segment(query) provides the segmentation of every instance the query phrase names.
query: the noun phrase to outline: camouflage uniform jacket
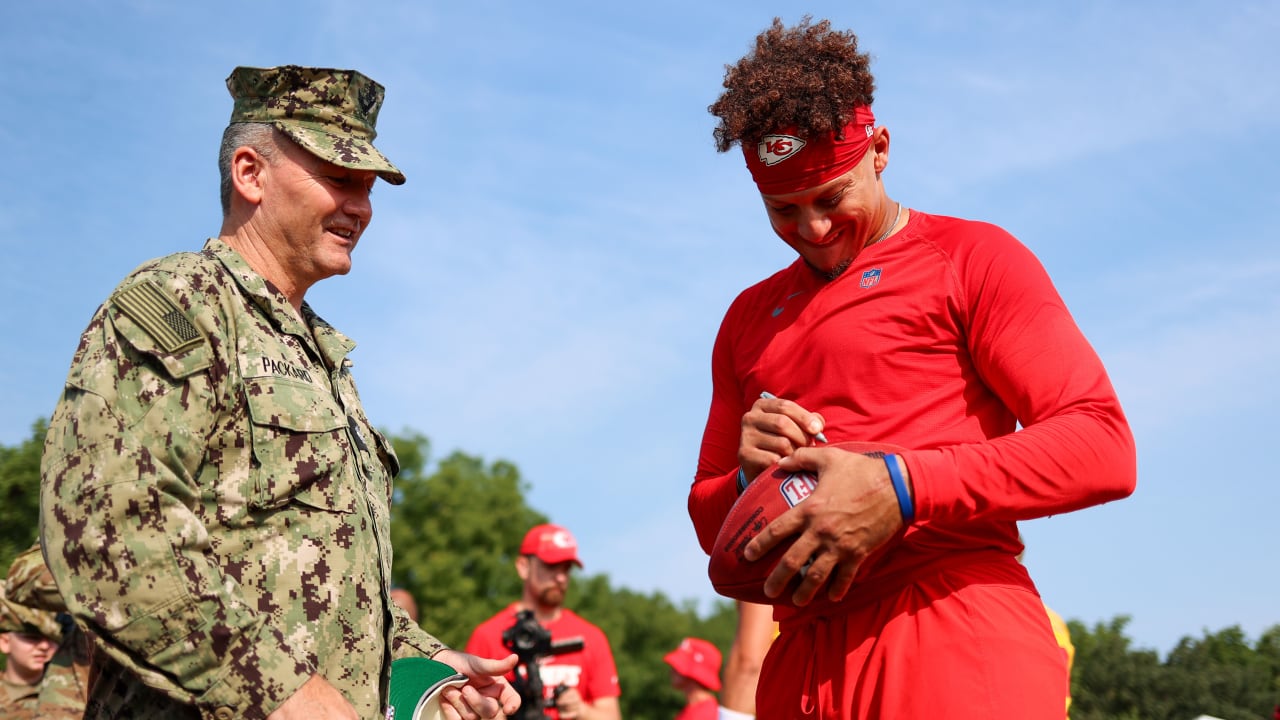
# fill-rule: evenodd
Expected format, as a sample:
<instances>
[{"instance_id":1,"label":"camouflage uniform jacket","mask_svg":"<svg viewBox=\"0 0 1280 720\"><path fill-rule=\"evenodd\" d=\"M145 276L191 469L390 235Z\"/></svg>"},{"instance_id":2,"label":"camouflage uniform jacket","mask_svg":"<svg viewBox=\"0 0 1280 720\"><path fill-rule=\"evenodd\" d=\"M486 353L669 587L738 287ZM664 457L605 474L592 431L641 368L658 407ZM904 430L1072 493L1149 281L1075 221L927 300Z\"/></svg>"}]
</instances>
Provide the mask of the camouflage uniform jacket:
<instances>
[{"instance_id":1,"label":"camouflage uniform jacket","mask_svg":"<svg viewBox=\"0 0 1280 720\"><path fill-rule=\"evenodd\" d=\"M81 660L88 657L85 634L73 626L71 632L65 635L63 643L47 665L40 685L35 717L39 720L78 720L83 717L86 704L88 665Z\"/></svg>"},{"instance_id":2,"label":"camouflage uniform jacket","mask_svg":"<svg viewBox=\"0 0 1280 720\"><path fill-rule=\"evenodd\" d=\"M261 718L284 702L313 672L322 675L349 699L363 718L379 716L386 701L391 658L433 655L445 646L419 628L389 599L392 556L389 537L391 479L399 466L389 442L370 424L359 401L346 356L355 345L303 305L301 316L227 244L213 238L200 253L180 253L146 263L129 275L97 311L81 338L46 440L42 464L42 536L48 563L70 610L96 638L95 673L85 718Z\"/></svg>"},{"instance_id":3,"label":"camouflage uniform jacket","mask_svg":"<svg viewBox=\"0 0 1280 720\"><path fill-rule=\"evenodd\" d=\"M31 720L36 717L39 686L19 685L0 677L0 718L7 720Z\"/></svg>"}]
</instances>

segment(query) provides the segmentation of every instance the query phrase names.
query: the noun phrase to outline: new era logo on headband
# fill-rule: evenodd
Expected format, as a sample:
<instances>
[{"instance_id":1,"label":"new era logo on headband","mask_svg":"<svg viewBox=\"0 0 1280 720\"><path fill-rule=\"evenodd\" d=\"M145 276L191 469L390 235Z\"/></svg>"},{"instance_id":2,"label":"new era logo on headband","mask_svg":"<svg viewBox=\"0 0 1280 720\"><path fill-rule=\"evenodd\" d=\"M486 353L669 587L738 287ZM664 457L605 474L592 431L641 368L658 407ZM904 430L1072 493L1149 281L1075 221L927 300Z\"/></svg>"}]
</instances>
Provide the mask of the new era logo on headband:
<instances>
[{"instance_id":1,"label":"new era logo on headband","mask_svg":"<svg viewBox=\"0 0 1280 720\"><path fill-rule=\"evenodd\" d=\"M767 166L772 166L783 161L799 152L806 144L805 140L791 135L765 135L758 145L758 157L760 162Z\"/></svg>"}]
</instances>

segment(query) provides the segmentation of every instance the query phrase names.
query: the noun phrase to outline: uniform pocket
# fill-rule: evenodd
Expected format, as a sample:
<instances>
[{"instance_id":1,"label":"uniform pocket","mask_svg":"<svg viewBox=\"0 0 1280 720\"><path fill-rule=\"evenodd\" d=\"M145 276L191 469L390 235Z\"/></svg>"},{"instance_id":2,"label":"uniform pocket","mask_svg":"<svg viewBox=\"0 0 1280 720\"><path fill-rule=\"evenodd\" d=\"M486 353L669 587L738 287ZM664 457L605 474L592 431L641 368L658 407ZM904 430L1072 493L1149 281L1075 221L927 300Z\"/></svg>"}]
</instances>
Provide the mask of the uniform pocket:
<instances>
[{"instance_id":1,"label":"uniform pocket","mask_svg":"<svg viewBox=\"0 0 1280 720\"><path fill-rule=\"evenodd\" d=\"M247 403L251 422L251 437L253 458L251 463L252 493L249 503L253 509L276 509L293 501L316 508L347 513L354 510L353 484L347 478L354 469L354 457L349 438L347 418L335 400L312 385L275 377L246 378Z\"/></svg>"}]
</instances>

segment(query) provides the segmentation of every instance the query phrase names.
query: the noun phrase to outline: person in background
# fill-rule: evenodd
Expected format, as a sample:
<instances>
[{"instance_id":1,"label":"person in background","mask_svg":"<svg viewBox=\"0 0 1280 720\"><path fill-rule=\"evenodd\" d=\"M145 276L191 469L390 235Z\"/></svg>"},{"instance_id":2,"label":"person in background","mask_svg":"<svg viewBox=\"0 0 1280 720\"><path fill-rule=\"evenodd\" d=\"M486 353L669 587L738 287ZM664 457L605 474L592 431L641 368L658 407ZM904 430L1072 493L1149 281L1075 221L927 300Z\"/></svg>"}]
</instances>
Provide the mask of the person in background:
<instances>
[{"instance_id":1,"label":"person in background","mask_svg":"<svg viewBox=\"0 0 1280 720\"><path fill-rule=\"evenodd\" d=\"M685 696L685 705L674 720L717 720L719 703L715 693L720 690L721 653L712 643L699 638L684 638L676 648L663 657L672 670L672 686Z\"/></svg>"},{"instance_id":2,"label":"person in background","mask_svg":"<svg viewBox=\"0 0 1280 720\"><path fill-rule=\"evenodd\" d=\"M54 614L61 633L61 641L56 652L46 665L40 684L35 716L43 720L78 720L83 717L91 681L90 672L92 652L92 638L66 613L66 605L44 561L38 542L14 559L2 588L9 601L40 611Z\"/></svg>"},{"instance_id":3,"label":"person in background","mask_svg":"<svg viewBox=\"0 0 1280 720\"><path fill-rule=\"evenodd\" d=\"M1041 264L1021 242L994 224L927 213L892 198L887 189L890 132L871 111L876 83L856 35L807 18L788 28L779 19L756 37L750 52L726 70L723 92L711 106L717 150L740 148L772 231L797 254L792 263L740 293L727 310L711 352L712 393L688 509L701 545L707 554L739 492L775 462L783 472L808 472L819 479L811 496L765 526L743 549L747 562L787 543L761 590L774 601L780 632L767 653L755 705L759 718L887 718L910 720L938 717L940 697L948 720L1058 720L1063 714L1067 669L1031 577L1019 562L1018 521L1066 513L1128 496L1136 485L1136 452L1132 433L1102 362L1079 329ZM826 440L886 443L903 449L877 457L828 446Z\"/></svg>"},{"instance_id":4,"label":"person in background","mask_svg":"<svg viewBox=\"0 0 1280 720\"><path fill-rule=\"evenodd\" d=\"M53 614L24 606L8 599L0 586L0 655L5 655L5 666L0 678L0 717L9 720L24 720L37 717L39 696L46 666L57 651L61 642L61 628Z\"/></svg>"},{"instance_id":5,"label":"person in background","mask_svg":"<svg viewBox=\"0 0 1280 720\"><path fill-rule=\"evenodd\" d=\"M755 698L763 660L777 632L777 625L772 619L773 606L735 600L737 619L734 638L724 668L723 690L720 696L719 720L752 720L755 715Z\"/></svg>"},{"instance_id":6,"label":"person in background","mask_svg":"<svg viewBox=\"0 0 1280 720\"><path fill-rule=\"evenodd\" d=\"M377 180L400 186L406 178L372 143L385 89L360 71L288 65L270 68L236 67L225 82L233 103L219 154L222 229L197 252L180 252L145 263L129 274L95 312L79 343L49 427L42 458L41 531L45 558L71 613L96 639L86 718L313 720L381 717L387 707L391 661L404 657L430 657L468 676L467 684L442 691L443 702L461 716L493 718L518 707L519 697L504 678L518 658L484 659L450 649L412 622L390 597L392 559L389 526L392 480L399 467L392 445L366 416L355 385L352 341L322 319L304 299L315 283L351 271L353 253L374 216L370 195Z\"/></svg>"},{"instance_id":7,"label":"person in background","mask_svg":"<svg viewBox=\"0 0 1280 720\"><path fill-rule=\"evenodd\" d=\"M1044 608L1056 641L1062 651L1065 658L1067 671L1067 681L1065 705L1066 714L1068 718L1072 700L1071 693L1071 673L1073 668L1075 648L1071 638L1069 628L1062 617L1045 603ZM1024 552L1017 554L1017 560L1022 563L1025 553L1025 541L1020 533L1017 541L1023 544Z\"/></svg>"},{"instance_id":8,"label":"person in background","mask_svg":"<svg viewBox=\"0 0 1280 720\"><path fill-rule=\"evenodd\" d=\"M410 619L416 623L419 621L419 610L415 599L411 592L404 588L396 587L391 590L391 600L398 606L403 609Z\"/></svg>"},{"instance_id":9,"label":"person in background","mask_svg":"<svg viewBox=\"0 0 1280 720\"><path fill-rule=\"evenodd\" d=\"M554 524L543 524L531 528L524 537L514 566L522 582L521 598L476 627L466 646L467 652L482 656L494 656L504 651L503 634L517 624L517 614L526 610L549 635L552 644L581 639L581 649L554 655L538 663L539 678L543 687L544 702L550 704L545 715L554 720L620 720L620 690L615 662L607 637L599 628L563 606L573 569L582 567L576 539L566 528Z\"/></svg>"},{"instance_id":10,"label":"person in background","mask_svg":"<svg viewBox=\"0 0 1280 720\"><path fill-rule=\"evenodd\" d=\"M1055 639L1065 656L1067 669L1067 692L1065 704L1065 710L1068 718L1072 700L1070 682L1071 674L1074 662L1074 645L1071 639L1069 628L1063 618L1051 608L1045 605L1045 610L1050 622Z\"/></svg>"}]
</instances>

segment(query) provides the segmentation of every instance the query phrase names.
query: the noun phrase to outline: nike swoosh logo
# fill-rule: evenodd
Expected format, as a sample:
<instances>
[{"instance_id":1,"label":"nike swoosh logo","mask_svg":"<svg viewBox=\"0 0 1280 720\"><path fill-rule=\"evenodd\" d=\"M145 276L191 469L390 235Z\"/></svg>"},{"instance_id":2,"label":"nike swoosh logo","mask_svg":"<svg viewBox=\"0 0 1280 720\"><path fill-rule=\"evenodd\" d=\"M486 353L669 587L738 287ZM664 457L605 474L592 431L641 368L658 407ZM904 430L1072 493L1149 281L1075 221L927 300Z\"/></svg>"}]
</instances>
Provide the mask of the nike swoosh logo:
<instances>
[{"instance_id":1,"label":"nike swoosh logo","mask_svg":"<svg viewBox=\"0 0 1280 720\"><path fill-rule=\"evenodd\" d=\"M771 314L773 318L779 316L784 310L784 305L780 304L774 308ZM784 298L784 303L799 295L804 293L806 291L803 290L792 293Z\"/></svg>"}]
</instances>

